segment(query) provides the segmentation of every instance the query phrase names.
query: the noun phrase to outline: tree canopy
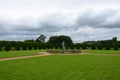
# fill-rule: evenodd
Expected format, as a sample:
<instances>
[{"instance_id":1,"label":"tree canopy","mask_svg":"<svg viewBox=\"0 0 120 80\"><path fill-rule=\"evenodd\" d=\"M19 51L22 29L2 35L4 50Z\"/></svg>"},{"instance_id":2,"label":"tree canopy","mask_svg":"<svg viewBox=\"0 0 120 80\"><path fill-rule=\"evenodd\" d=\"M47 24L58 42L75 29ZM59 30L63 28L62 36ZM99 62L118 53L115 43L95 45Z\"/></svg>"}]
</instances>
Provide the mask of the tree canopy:
<instances>
[{"instance_id":1,"label":"tree canopy","mask_svg":"<svg viewBox=\"0 0 120 80\"><path fill-rule=\"evenodd\" d=\"M45 35L41 35L35 40L38 42L44 43L45 41L46 36Z\"/></svg>"},{"instance_id":2,"label":"tree canopy","mask_svg":"<svg viewBox=\"0 0 120 80\"><path fill-rule=\"evenodd\" d=\"M63 41L64 41L66 45L68 45L73 44L73 43L72 39L68 36L62 35L58 36L51 36L48 41L49 44L56 44L61 45Z\"/></svg>"}]
</instances>

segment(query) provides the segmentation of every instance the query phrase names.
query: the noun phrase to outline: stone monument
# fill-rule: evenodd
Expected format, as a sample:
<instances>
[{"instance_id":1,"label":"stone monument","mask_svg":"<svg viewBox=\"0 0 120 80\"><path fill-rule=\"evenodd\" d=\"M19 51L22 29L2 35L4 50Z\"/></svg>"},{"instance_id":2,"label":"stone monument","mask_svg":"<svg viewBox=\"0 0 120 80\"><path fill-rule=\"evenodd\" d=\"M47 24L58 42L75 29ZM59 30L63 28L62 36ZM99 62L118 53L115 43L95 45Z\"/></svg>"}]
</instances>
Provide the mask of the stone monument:
<instances>
[{"instance_id":1,"label":"stone monument","mask_svg":"<svg viewBox=\"0 0 120 80\"><path fill-rule=\"evenodd\" d=\"M62 45L63 52L65 52L65 42L63 40Z\"/></svg>"}]
</instances>

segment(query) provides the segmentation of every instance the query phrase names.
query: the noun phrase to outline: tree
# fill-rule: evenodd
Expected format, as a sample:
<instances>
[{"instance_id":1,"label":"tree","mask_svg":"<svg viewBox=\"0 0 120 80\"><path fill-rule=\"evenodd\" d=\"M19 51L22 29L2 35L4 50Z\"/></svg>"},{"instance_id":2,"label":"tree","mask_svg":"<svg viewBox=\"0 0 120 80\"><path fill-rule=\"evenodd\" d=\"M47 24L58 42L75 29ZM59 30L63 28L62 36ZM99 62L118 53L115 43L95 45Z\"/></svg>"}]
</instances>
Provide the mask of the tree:
<instances>
[{"instance_id":1,"label":"tree","mask_svg":"<svg viewBox=\"0 0 120 80\"><path fill-rule=\"evenodd\" d=\"M82 43L81 46L83 50L87 49L88 44L86 43Z\"/></svg>"},{"instance_id":2,"label":"tree","mask_svg":"<svg viewBox=\"0 0 120 80\"><path fill-rule=\"evenodd\" d=\"M82 44L78 43L75 45L76 49L80 49L81 45Z\"/></svg>"},{"instance_id":3,"label":"tree","mask_svg":"<svg viewBox=\"0 0 120 80\"><path fill-rule=\"evenodd\" d=\"M38 43L36 42L31 43L33 44L34 51L35 50L39 49L38 48Z\"/></svg>"},{"instance_id":4,"label":"tree","mask_svg":"<svg viewBox=\"0 0 120 80\"><path fill-rule=\"evenodd\" d=\"M28 50L32 50L32 45L29 41L29 43L27 43Z\"/></svg>"},{"instance_id":5,"label":"tree","mask_svg":"<svg viewBox=\"0 0 120 80\"><path fill-rule=\"evenodd\" d=\"M22 50L27 50L27 46L26 42L23 42L22 45Z\"/></svg>"},{"instance_id":6,"label":"tree","mask_svg":"<svg viewBox=\"0 0 120 80\"><path fill-rule=\"evenodd\" d=\"M69 36L61 35L59 36L51 36L48 41L49 44L53 45L54 48L57 44L59 48L60 47L61 47L63 40L65 44L65 47L71 47L69 45L73 44L73 43L70 37Z\"/></svg>"},{"instance_id":7,"label":"tree","mask_svg":"<svg viewBox=\"0 0 120 80\"><path fill-rule=\"evenodd\" d=\"M98 44L98 49L100 50L104 49L103 48L102 44Z\"/></svg>"},{"instance_id":8,"label":"tree","mask_svg":"<svg viewBox=\"0 0 120 80\"><path fill-rule=\"evenodd\" d=\"M112 40L115 44L117 41L117 37L113 37Z\"/></svg>"},{"instance_id":9,"label":"tree","mask_svg":"<svg viewBox=\"0 0 120 80\"><path fill-rule=\"evenodd\" d=\"M19 51L21 47L21 43L20 42L16 42L15 46L15 50L18 51Z\"/></svg>"},{"instance_id":10,"label":"tree","mask_svg":"<svg viewBox=\"0 0 120 80\"><path fill-rule=\"evenodd\" d=\"M0 52L2 49L2 47L0 43Z\"/></svg>"},{"instance_id":11,"label":"tree","mask_svg":"<svg viewBox=\"0 0 120 80\"><path fill-rule=\"evenodd\" d=\"M115 44L114 44L113 48L114 50L118 50L119 48L117 43Z\"/></svg>"},{"instance_id":12,"label":"tree","mask_svg":"<svg viewBox=\"0 0 120 80\"><path fill-rule=\"evenodd\" d=\"M108 41L105 46L106 50L110 50L111 48L111 43L110 45Z\"/></svg>"},{"instance_id":13,"label":"tree","mask_svg":"<svg viewBox=\"0 0 120 80\"><path fill-rule=\"evenodd\" d=\"M42 35L41 35L35 40L38 42L44 43L45 41L46 36Z\"/></svg>"},{"instance_id":14,"label":"tree","mask_svg":"<svg viewBox=\"0 0 120 80\"><path fill-rule=\"evenodd\" d=\"M6 42L5 46L5 50L8 51L12 50L11 49L11 47L10 42Z\"/></svg>"},{"instance_id":15,"label":"tree","mask_svg":"<svg viewBox=\"0 0 120 80\"><path fill-rule=\"evenodd\" d=\"M41 43L39 43L38 48L41 49L42 49L42 47Z\"/></svg>"},{"instance_id":16,"label":"tree","mask_svg":"<svg viewBox=\"0 0 120 80\"><path fill-rule=\"evenodd\" d=\"M94 50L96 49L96 47L95 43L92 43L91 45L91 49Z\"/></svg>"},{"instance_id":17,"label":"tree","mask_svg":"<svg viewBox=\"0 0 120 80\"><path fill-rule=\"evenodd\" d=\"M30 40L26 40L23 42L34 42L34 40L32 39Z\"/></svg>"}]
</instances>

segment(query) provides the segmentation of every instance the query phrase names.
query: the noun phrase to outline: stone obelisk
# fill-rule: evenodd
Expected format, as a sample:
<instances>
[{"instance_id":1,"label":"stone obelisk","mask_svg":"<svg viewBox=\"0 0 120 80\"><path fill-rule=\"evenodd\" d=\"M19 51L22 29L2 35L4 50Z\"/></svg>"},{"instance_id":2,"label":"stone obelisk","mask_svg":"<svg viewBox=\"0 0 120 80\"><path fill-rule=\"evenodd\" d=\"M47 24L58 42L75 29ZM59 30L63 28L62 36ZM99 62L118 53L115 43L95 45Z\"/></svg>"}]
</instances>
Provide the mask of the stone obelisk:
<instances>
[{"instance_id":1,"label":"stone obelisk","mask_svg":"<svg viewBox=\"0 0 120 80\"><path fill-rule=\"evenodd\" d=\"M65 52L65 42L63 40L62 45L63 52Z\"/></svg>"}]
</instances>

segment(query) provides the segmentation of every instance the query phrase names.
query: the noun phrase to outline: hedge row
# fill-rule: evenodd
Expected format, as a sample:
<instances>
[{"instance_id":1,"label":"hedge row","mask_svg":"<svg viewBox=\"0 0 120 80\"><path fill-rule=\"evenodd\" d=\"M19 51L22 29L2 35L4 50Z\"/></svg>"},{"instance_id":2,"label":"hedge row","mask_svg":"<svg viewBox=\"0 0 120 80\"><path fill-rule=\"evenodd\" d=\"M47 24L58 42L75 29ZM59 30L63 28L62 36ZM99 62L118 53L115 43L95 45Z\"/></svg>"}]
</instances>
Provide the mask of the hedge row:
<instances>
[{"instance_id":1,"label":"hedge row","mask_svg":"<svg viewBox=\"0 0 120 80\"><path fill-rule=\"evenodd\" d=\"M31 50L35 49L33 50L42 49L62 49L62 45L55 44L41 43L36 42L32 43L31 42L29 43L21 42L23 43L17 43L19 42L12 44L8 42L3 45L0 45L0 51L4 49L4 50L8 51L13 50L19 51L20 50ZM90 49L95 50L96 49L103 50L104 49L108 50L112 49L117 50L119 49L119 46L117 45L112 46L114 47L107 46L97 45L97 46L93 44L89 45L85 44L73 44L69 45L65 45L66 49L84 49L82 50Z\"/></svg>"}]
</instances>

